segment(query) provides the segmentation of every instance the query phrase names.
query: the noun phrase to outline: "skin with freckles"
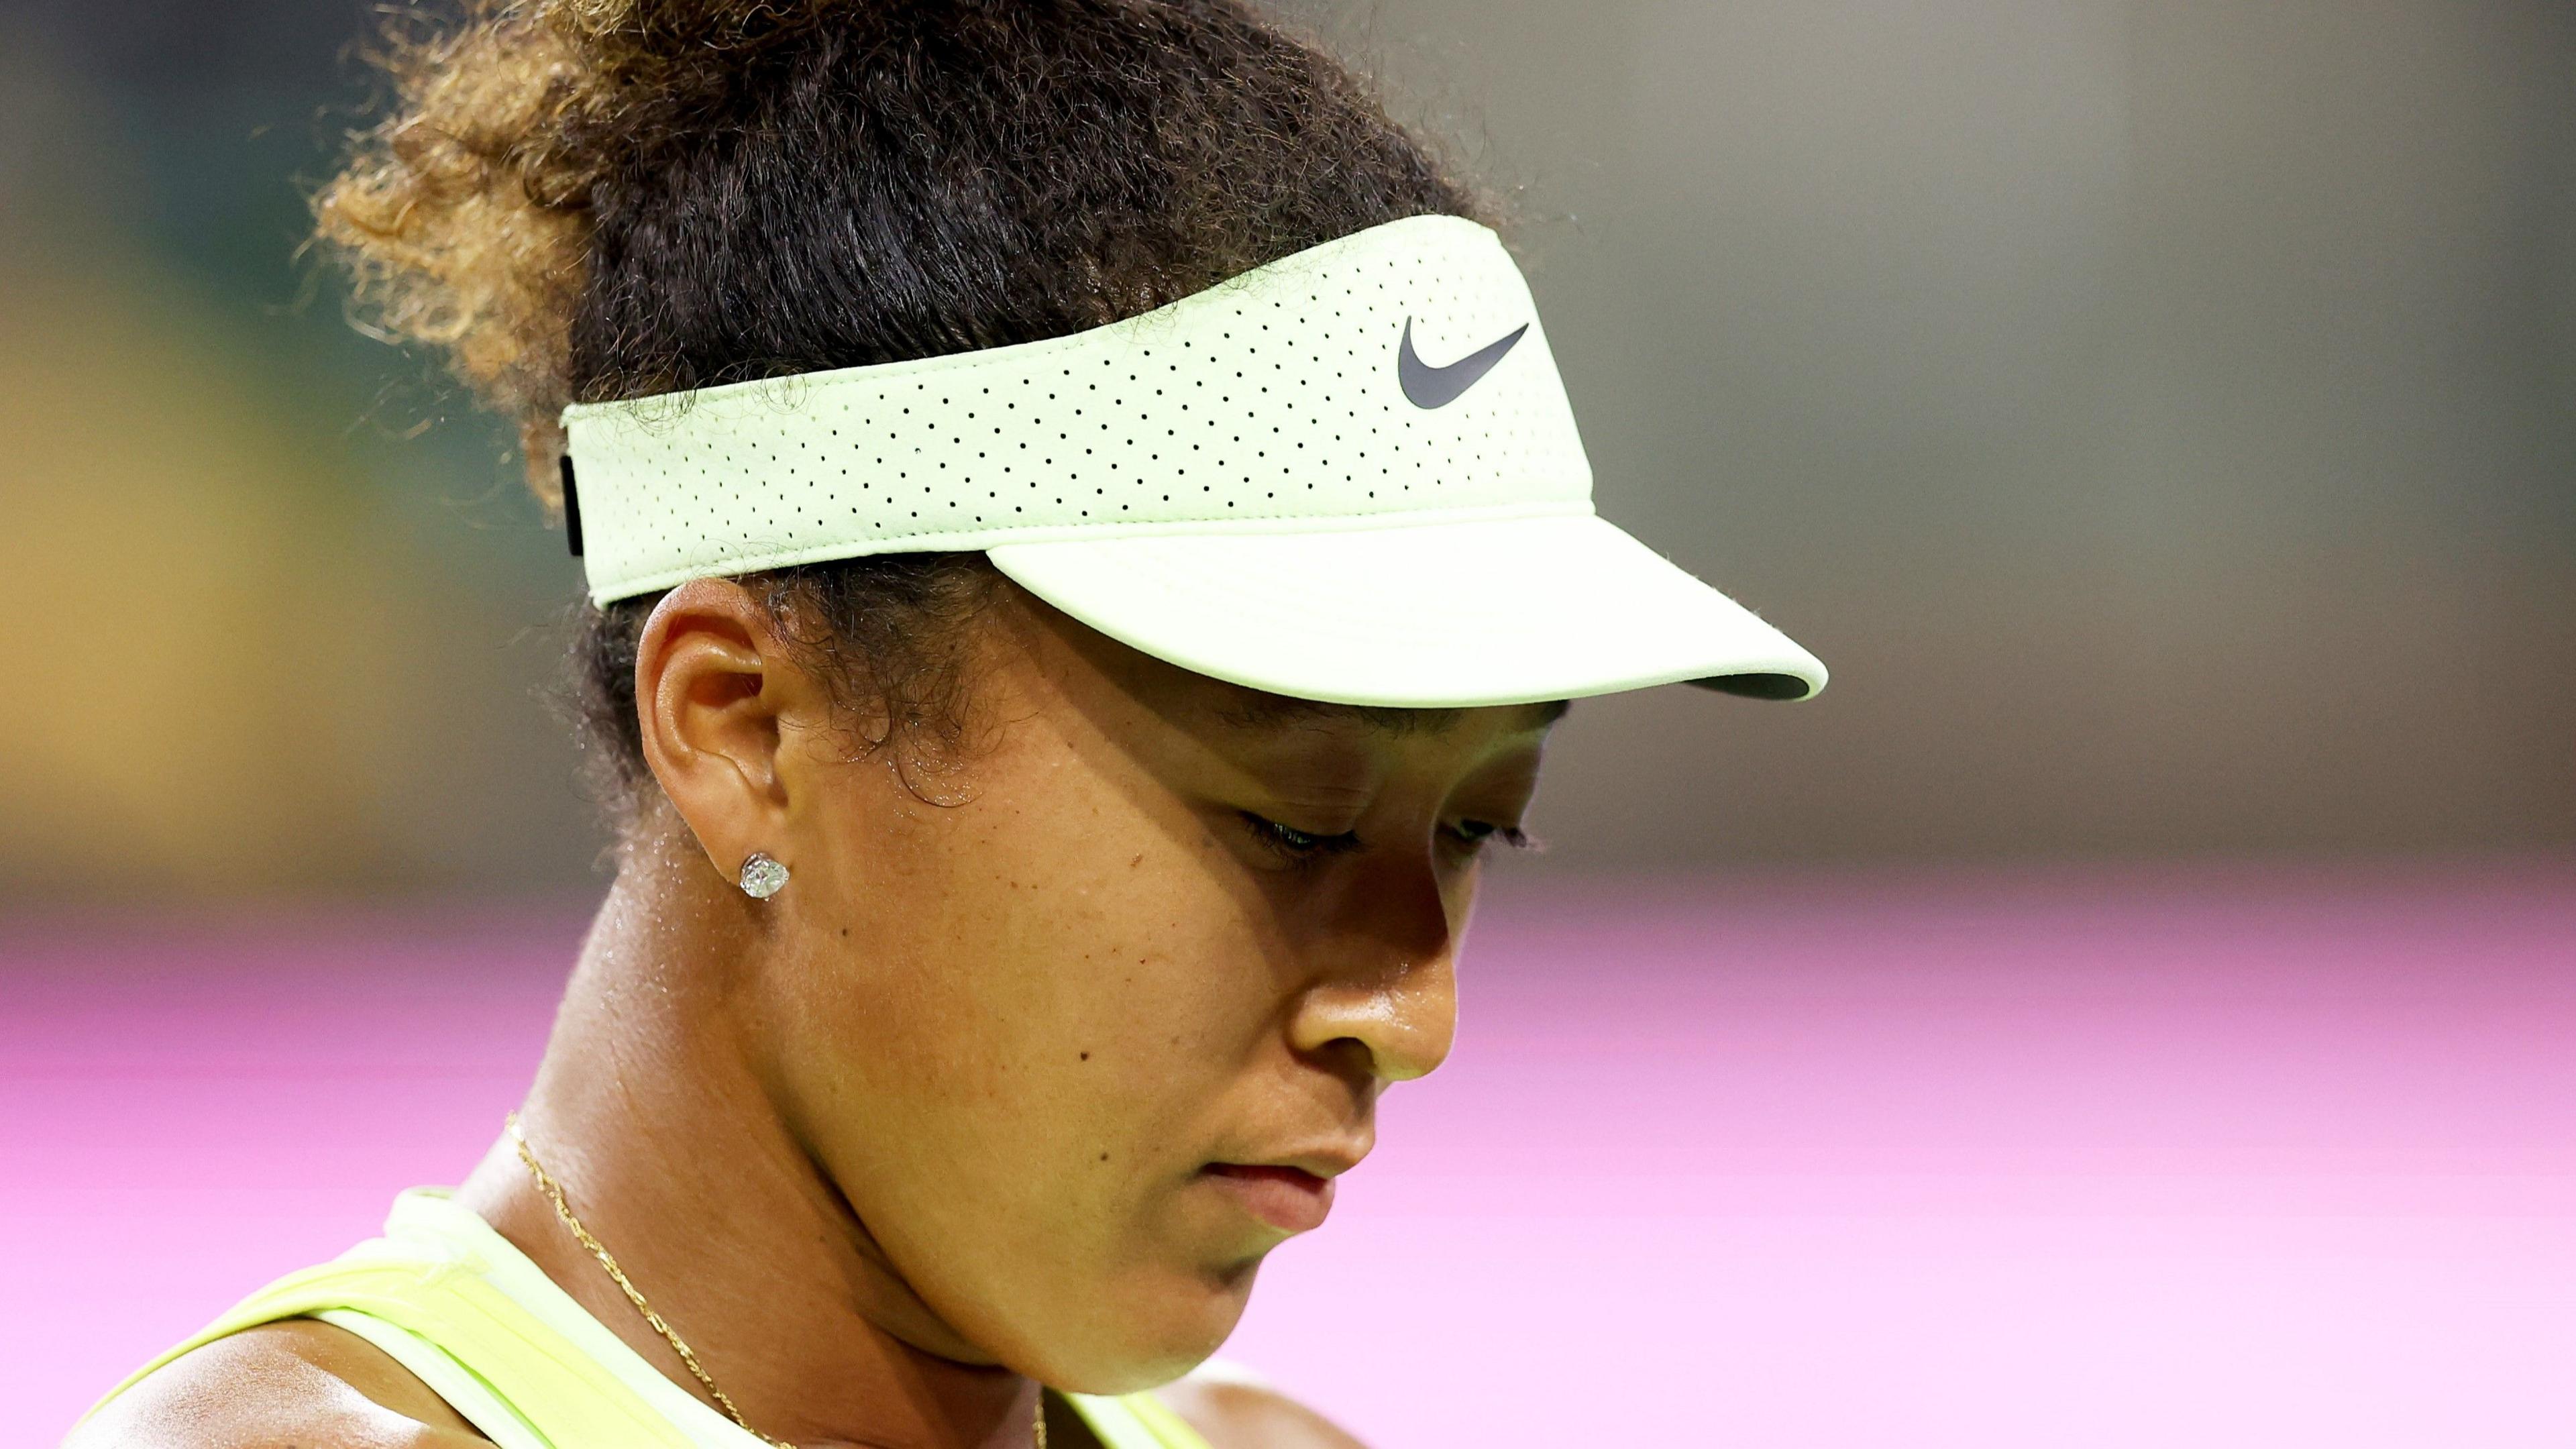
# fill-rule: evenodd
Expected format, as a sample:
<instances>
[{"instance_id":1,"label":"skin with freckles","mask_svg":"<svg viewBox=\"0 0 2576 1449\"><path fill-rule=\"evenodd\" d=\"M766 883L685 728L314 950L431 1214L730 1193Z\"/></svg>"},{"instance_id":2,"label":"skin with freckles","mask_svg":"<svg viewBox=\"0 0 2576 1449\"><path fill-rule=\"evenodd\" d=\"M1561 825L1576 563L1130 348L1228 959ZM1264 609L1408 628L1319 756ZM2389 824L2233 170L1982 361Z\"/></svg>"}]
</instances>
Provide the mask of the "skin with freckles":
<instances>
[{"instance_id":1,"label":"skin with freckles","mask_svg":"<svg viewBox=\"0 0 2576 1449\"><path fill-rule=\"evenodd\" d=\"M646 757L667 803L631 831L522 1117L529 1140L580 1215L758 1429L792 1443L993 1449L1027 1444L1036 1383L1101 1394L1165 1385L1217 1350L1243 1311L1262 1261L1370 1148L1379 1093L1438 1067L1453 1043L1457 954L1484 849L1518 834L1557 705L1373 712L1282 700L1186 672L1114 643L1006 584L969 632L971 727L956 747L929 751L840 705L742 586L710 580L674 589L647 625L636 678ZM279 1324L181 1358L120 1400L78 1443L378 1443L329 1431L361 1402L419 1425L425 1443L474 1442L469 1428L361 1342L317 1324ZM470 1177L461 1196L638 1351L694 1393L694 1379L559 1222L505 1142ZM1163 1393L1220 1448L1354 1442L1278 1394L1182 1381ZM237 1439L173 1432L226 1392L254 1424ZM754 849L790 866L786 889L754 902L731 879ZM1050 1442L1089 1442L1058 1404ZM326 1404L309 1390L316 1375L357 1395Z\"/></svg>"}]
</instances>

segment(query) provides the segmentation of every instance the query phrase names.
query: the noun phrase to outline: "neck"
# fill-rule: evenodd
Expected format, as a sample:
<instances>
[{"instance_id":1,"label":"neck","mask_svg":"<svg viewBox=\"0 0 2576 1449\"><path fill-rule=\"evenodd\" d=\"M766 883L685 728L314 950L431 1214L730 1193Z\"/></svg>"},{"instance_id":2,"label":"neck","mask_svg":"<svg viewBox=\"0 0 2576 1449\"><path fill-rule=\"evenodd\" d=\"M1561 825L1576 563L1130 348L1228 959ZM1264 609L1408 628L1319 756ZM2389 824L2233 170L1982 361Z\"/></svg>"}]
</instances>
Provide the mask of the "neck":
<instances>
[{"instance_id":1,"label":"neck","mask_svg":"<svg viewBox=\"0 0 2576 1449\"><path fill-rule=\"evenodd\" d=\"M978 1353L912 1292L776 1109L727 1014L728 986L760 943L754 923L702 863L680 849L633 849L586 941L521 1121L526 1140L578 1217L759 1433L800 1445L864 1445L887 1449L1019 1449L1029 1443L1038 1386ZM504 1136L458 1194L549 1276L668 1377L712 1404L693 1374L566 1227Z\"/></svg>"}]
</instances>

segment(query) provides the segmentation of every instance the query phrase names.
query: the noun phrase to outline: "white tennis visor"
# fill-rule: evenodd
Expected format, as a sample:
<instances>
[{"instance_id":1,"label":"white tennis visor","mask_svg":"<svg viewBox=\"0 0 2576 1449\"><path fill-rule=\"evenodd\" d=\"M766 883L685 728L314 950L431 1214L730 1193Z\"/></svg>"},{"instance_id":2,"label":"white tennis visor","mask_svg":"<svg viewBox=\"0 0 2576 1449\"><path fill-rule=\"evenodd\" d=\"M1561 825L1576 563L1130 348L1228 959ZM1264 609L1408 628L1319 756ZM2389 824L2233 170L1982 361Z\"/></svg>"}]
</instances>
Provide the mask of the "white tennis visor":
<instances>
[{"instance_id":1,"label":"white tennis visor","mask_svg":"<svg viewBox=\"0 0 2576 1449\"><path fill-rule=\"evenodd\" d=\"M594 602L603 604L688 581L889 552L977 551L1037 598L1130 647L1202 674L1282 695L1362 706L1451 707L1538 702L1686 681L1760 698L1805 698L1827 682L1823 664L1768 623L1593 513L1590 468L1527 285L1495 233L1462 217L1419 216L1352 233L1125 321L1038 342L567 408L569 506Z\"/></svg>"}]
</instances>

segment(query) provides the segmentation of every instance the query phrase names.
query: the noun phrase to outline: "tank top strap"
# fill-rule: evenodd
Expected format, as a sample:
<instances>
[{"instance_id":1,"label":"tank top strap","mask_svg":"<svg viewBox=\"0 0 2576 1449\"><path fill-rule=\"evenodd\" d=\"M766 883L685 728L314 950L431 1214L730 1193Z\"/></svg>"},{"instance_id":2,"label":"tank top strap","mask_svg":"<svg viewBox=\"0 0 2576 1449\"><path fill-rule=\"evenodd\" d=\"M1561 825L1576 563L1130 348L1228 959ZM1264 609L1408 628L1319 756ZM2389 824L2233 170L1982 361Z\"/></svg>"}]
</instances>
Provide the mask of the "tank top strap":
<instances>
[{"instance_id":1,"label":"tank top strap","mask_svg":"<svg viewBox=\"0 0 2576 1449\"><path fill-rule=\"evenodd\" d=\"M331 1262L287 1275L252 1294L202 1329L155 1358L103 1396L91 1414L149 1374L197 1347L263 1323L310 1316L349 1329L385 1350L506 1449L705 1449L711 1443L751 1445L758 1442L653 1370L553 1285L505 1239L435 1190L413 1190L398 1203L386 1237L363 1242ZM1212 1449L1201 1435L1148 1391L1116 1396L1061 1393L1106 1449ZM698 1420L707 1433L694 1432L679 1419Z\"/></svg>"},{"instance_id":2,"label":"tank top strap","mask_svg":"<svg viewBox=\"0 0 2576 1449\"><path fill-rule=\"evenodd\" d=\"M288 1275L261 1289L133 1374L100 1401L102 1406L148 1374L197 1347L261 1324L299 1317L350 1312L398 1328L441 1351L485 1385L546 1444L564 1449L628 1444L640 1449L692 1449L690 1439L603 1366L504 1294L457 1265L368 1251L372 1242L333 1262Z\"/></svg>"}]
</instances>

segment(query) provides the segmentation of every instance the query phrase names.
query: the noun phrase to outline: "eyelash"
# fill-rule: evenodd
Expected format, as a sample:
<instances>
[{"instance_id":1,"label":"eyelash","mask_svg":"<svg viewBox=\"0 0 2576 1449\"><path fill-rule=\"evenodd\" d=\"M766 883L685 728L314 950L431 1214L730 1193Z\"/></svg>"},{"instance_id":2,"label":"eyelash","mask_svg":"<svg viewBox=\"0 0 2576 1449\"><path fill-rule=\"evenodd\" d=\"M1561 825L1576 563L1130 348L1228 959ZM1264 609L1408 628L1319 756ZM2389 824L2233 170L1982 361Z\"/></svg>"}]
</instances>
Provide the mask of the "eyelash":
<instances>
[{"instance_id":1,"label":"eyelash","mask_svg":"<svg viewBox=\"0 0 2576 1449\"><path fill-rule=\"evenodd\" d=\"M1479 848L1490 841L1498 841L1512 849L1531 849L1534 843L1531 837L1518 827L1504 826L1482 821L1461 822L1462 827L1473 826L1482 828L1472 833L1463 828L1452 831L1473 848Z\"/></svg>"},{"instance_id":2,"label":"eyelash","mask_svg":"<svg viewBox=\"0 0 2576 1449\"><path fill-rule=\"evenodd\" d=\"M1270 850L1286 859L1300 861L1342 853L1356 848L1360 842L1353 831L1324 836L1301 831L1248 810L1239 814L1257 840Z\"/></svg>"},{"instance_id":3,"label":"eyelash","mask_svg":"<svg viewBox=\"0 0 2576 1449\"><path fill-rule=\"evenodd\" d=\"M1300 830L1245 810L1240 816L1262 844L1289 860L1304 861L1357 849L1361 842L1353 831L1324 837ZM1462 841L1471 853L1480 850L1489 841L1497 840L1514 849L1530 848L1532 839L1520 828L1479 821L1467 821L1448 832Z\"/></svg>"}]
</instances>

